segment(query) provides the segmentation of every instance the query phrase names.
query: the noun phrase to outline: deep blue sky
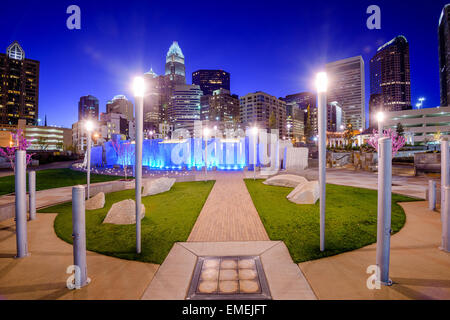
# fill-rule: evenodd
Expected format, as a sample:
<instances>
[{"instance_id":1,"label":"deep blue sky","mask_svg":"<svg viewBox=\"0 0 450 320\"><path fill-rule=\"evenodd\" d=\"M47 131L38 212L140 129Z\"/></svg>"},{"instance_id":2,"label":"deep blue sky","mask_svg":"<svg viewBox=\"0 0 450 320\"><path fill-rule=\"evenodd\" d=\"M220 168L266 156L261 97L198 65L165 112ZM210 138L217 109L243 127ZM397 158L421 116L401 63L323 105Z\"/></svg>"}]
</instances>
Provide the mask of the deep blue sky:
<instances>
[{"instance_id":1,"label":"deep blue sky","mask_svg":"<svg viewBox=\"0 0 450 320\"><path fill-rule=\"evenodd\" d=\"M0 15L0 53L13 41L18 40L24 49L27 57L41 61L39 116L43 119L46 113L49 124L69 126L77 120L77 104L80 96L90 94L100 98L100 112L105 111L105 103L117 94L124 94L131 99L130 83L133 77L149 70L151 66L159 75L164 72L165 55L173 40L177 40L186 58L187 83L191 83L191 73L197 69L220 68L230 72L232 92L240 95L261 90L278 97L312 89L314 74L327 62L362 54L365 62L366 82L366 110L369 96L369 60L375 53L377 47L399 34L404 34L410 43L412 96L413 106L419 96L426 96L425 107L433 107L439 105L439 87L437 25L440 13L446 1L436 0L421 1L391 0L286 1L282 0L258 1L239 0L211 1L132 1L25 0L21 1L3 0ZM373 3L381 6L382 30L367 30L366 25L366 8ZM66 8L72 4L80 5L82 18L81 30L67 30L66 25Z\"/></svg>"}]
</instances>

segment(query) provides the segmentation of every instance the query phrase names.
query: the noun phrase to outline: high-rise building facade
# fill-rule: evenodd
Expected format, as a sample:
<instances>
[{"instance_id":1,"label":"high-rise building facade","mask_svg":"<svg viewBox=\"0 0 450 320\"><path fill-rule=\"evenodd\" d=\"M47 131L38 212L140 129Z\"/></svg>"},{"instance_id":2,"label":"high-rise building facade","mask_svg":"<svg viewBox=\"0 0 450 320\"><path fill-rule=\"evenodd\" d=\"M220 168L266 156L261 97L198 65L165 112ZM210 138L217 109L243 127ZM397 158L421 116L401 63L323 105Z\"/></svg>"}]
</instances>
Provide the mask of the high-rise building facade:
<instances>
[{"instance_id":1,"label":"high-rise building facade","mask_svg":"<svg viewBox=\"0 0 450 320\"><path fill-rule=\"evenodd\" d=\"M349 58L326 64L326 70L329 80L327 99L328 103L338 102L345 114L344 122L348 124L352 124L353 128L360 128L365 129L365 87L364 64L363 58L359 56Z\"/></svg>"},{"instance_id":2,"label":"high-rise building facade","mask_svg":"<svg viewBox=\"0 0 450 320\"><path fill-rule=\"evenodd\" d=\"M284 98L280 98L286 102L287 116L288 136L298 141L305 141L305 130L308 120L308 115L310 118L310 123L312 127L312 131L317 131L317 120L313 115L317 115L316 108L316 94L309 92L302 92L296 94L288 95Z\"/></svg>"},{"instance_id":3,"label":"high-rise building facade","mask_svg":"<svg viewBox=\"0 0 450 320\"><path fill-rule=\"evenodd\" d=\"M184 128L193 131L194 125L194 121L200 120L200 115L202 91L198 85L184 85L176 85L173 92L167 111L169 121L173 126L174 130Z\"/></svg>"},{"instance_id":4,"label":"high-rise building facade","mask_svg":"<svg viewBox=\"0 0 450 320\"><path fill-rule=\"evenodd\" d=\"M192 84L199 85L202 91L204 96L208 95L212 95L214 91L221 89L225 89L230 91L230 73L223 70L198 70L192 73Z\"/></svg>"},{"instance_id":5,"label":"high-rise building facade","mask_svg":"<svg viewBox=\"0 0 450 320\"><path fill-rule=\"evenodd\" d=\"M160 83L161 79L152 69L144 74L145 91L145 95L143 101L143 115L144 129L153 131L154 133L159 131L160 116L161 102Z\"/></svg>"},{"instance_id":6,"label":"high-rise building facade","mask_svg":"<svg viewBox=\"0 0 450 320\"><path fill-rule=\"evenodd\" d=\"M118 113L124 115L128 121L132 121L134 118L133 103L126 98L126 96L122 95L116 95L113 99L106 104L106 113Z\"/></svg>"},{"instance_id":7,"label":"high-rise building facade","mask_svg":"<svg viewBox=\"0 0 450 320\"><path fill-rule=\"evenodd\" d=\"M286 102L282 100L263 92L259 91L254 93L250 93L240 98L240 121L247 126L256 126L262 129L279 129L279 138L285 137L287 128L286 115ZM270 120L272 116L273 121Z\"/></svg>"},{"instance_id":8,"label":"high-rise building facade","mask_svg":"<svg viewBox=\"0 0 450 320\"><path fill-rule=\"evenodd\" d=\"M450 101L450 13L450 4L446 4L440 15L438 31L439 47L439 55L440 89L440 106L448 106Z\"/></svg>"},{"instance_id":9,"label":"high-rise building facade","mask_svg":"<svg viewBox=\"0 0 450 320\"><path fill-rule=\"evenodd\" d=\"M232 95L229 90L223 89L219 89L214 91L212 95L202 96L201 101L201 120L219 121L222 122L235 123L239 122L240 104L239 99L237 95Z\"/></svg>"},{"instance_id":10,"label":"high-rise building facade","mask_svg":"<svg viewBox=\"0 0 450 320\"><path fill-rule=\"evenodd\" d=\"M173 42L168 51L166 57L165 71L165 75L158 77L159 81L160 103L160 122L169 122L168 108L171 101L174 90L177 85L186 85L185 70L185 58L180 47L179 46L177 41L173 41Z\"/></svg>"},{"instance_id":11,"label":"high-rise building facade","mask_svg":"<svg viewBox=\"0 0 450 320\"><path fill-rule=\"evenodd\" d=\"M377 53L370 61L370 79L371 97L372 105L369 105L371 127L375 116L373 112L381 107L386 111L398 111L411 109L410 74L410 69L409 46L407 39L403 36L398 36L377 49ZM374 96L375 95L381 95L381 98Z\"/></svg>"},{"instance_id":12,"label":"high-rise building facade","mask_svg":"<svg viewBox=\"0 0 450 320\"><path fill-rule=\"evenodd\" d=\"M25 119L27 124L32 125L37 124L38 114L39 90L39 76L40 62L35 60L26 59L24 51L16 40L7 49L5 54L0 54L0 124L6 124L17 125L19 119Z\"/></svg>"},{"instance_id":13,"label":"high-rise building facade","mask_svg":"<svg viewBox=\"0 0 450 320\"><path fill-rule=\"evenodd\" d=\"M78 121L90 119L93 120L98 120L99 116L99 101L96 97L89 95L85 96L81 96L78 106Z\"/></svg>"}]
</instances>

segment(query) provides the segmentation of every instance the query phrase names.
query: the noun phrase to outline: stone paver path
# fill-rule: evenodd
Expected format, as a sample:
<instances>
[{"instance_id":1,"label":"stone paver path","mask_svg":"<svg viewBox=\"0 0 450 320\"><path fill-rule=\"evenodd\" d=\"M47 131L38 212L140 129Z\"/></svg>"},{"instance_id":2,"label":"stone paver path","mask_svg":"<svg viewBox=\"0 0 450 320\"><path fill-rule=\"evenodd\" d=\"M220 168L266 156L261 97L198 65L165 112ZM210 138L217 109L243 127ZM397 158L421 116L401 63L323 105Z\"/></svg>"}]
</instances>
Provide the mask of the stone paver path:
<instances>
[{"instance_id":1,"label":"stone paver path","mask_svg":"<svg viewBox=\"0 0 450 320\"><path fill-rule=\"evenodd\" d=\"M0 299L45 299L139 299L155 274L159 266L155 264L124 260L87 251L87 263L88 275L92 280L89 285L79 290L69 290L66 286L66 281L69 276L66 272L68 266L73 265L73 247L57 237L53 229L53 224L56 214L38 214L37 219L27 223L28 235L28 245L30 256L15 260L16 248L15 225L13 219L0 222Z\"/></svg>"},{"instance_id":2,"label":"stone paver path","mask_svg":"<svg viewBox=\"0 0 450 320\"><path fill-rule=\"evenodd\" d=\"M261 221L257 211L253 203L243 180L244 176L243 172L213 172L208 174L208 179L212 179L216 180L215 184L188 238L188 241L246 241L269 240L267 233Z\"/></svg>"}]
</instances>

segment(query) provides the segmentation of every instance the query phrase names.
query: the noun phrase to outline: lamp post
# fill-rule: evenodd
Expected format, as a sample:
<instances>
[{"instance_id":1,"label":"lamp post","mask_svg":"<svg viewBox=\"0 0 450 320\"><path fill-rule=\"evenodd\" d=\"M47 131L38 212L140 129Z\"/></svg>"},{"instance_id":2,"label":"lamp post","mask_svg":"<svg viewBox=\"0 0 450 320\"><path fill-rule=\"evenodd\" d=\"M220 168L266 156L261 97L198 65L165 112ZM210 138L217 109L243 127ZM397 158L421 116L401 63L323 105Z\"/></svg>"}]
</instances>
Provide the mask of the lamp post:
<instances>
[{"instance_id":1,"label":"lamp post","mask_svg":"<svg viewBox=\"0 0 450 320\"><path fill-rule=\"evenodd\" d=\"M94 124L91 120L87 120L85 126L87 133L87 191L86 198L89 199L90 195L90 177L91 149L91 138L92 132L94 128Z\"/></svg>"},{"instance_id":2,"label":"lamp post","mask_svg":"<svg viewBox=\"0 0 450 320\"><path fill-rule=\"evenodd\" d=\"M382 138L383 134L383 125L384 117L384 113L380 111L380 112L377 113L376 118L377 116L378 126L378 132L379 138Z\"/></svg>"},{"instance_id":3,"label":"lamp post","mask_svg":"<svg viewBox=\"0 0 450 320\"><path fill-rule=\"evenodd\" d=\"M135 153L135 189L136 211L136 251L139 255L141 252L141 209L142 175L142 157L143 135L143 97L145 92L144 79L141 77L136 77L134 80L133 86L135 98L135 108L136 130Z\"/></svg>"},{"instance_id":4,"label":"lamp post","mask_svg":"<svg viewBox=\"0 0 450 320\"><path fill-rule=\"evenodd\" d=\"M317 74L316 79L318 114L318 131L319 135L318 140L319 162L319 168L320 208L320 251L325 251L325 214L326 192L326 135L327 113L327 88L328 82L327 75L324 71Z\"/></svg>"},{"instance_id":5,"label":"lamp post","mask_svg":"<svg viewBox=\"0 0 450 320\"><path fill-rule=\"evenodd\" d=\"M252 130L251 130L254 137L254 171L254 180L256 180L256 171L257 153L257 139L258 129L257 127L253 127Z\"/></svg>"},{"instance_id":6,"label":"lamp post","mask_svg":"<svg viewBox=\"0 0 450 320\"><path fill-rule=\"evenodd\" d=\"M209 130L208 128L204 128L203 132L205 143L205 156L204 154L205 160L205 182L207 179L207 146L208 140Z\"/></svg>"}]
</instances>

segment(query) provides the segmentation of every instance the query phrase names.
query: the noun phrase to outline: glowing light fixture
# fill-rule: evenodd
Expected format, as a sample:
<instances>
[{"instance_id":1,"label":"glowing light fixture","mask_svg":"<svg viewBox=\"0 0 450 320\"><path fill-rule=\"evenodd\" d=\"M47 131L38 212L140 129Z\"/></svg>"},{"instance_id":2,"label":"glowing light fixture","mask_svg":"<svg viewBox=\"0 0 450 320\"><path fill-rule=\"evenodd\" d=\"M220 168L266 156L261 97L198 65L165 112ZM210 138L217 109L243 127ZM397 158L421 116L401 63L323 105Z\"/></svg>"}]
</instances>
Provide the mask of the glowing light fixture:
<instances>
[{"instance_id":1,"label":"glowing light fixture","mask_svg":"<svg viewBox=\"0 0 450 320\"><path fill-rule=\"evenodd\" d=\"M133 87L134 95L137 97L143 97L145 92L145 90L144 79L141 77L136 77L134 78Z\"/></svg>"},{"instance_id":2,"label":"glowing light fixture","mask_svg":"<svg viewBox=\"0 0 450 320\"><path fill-rule=\"evenodd\" d=\"M327 91L328 84L328 80L326 72L319 72L316 77L316 84L317 92L322 93Z\"/></svg>"}]
</instances>

